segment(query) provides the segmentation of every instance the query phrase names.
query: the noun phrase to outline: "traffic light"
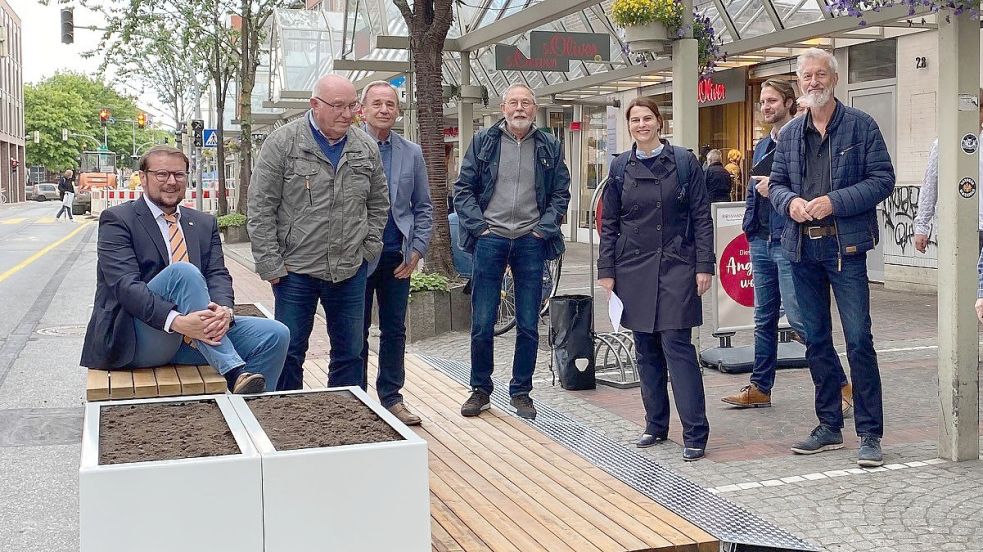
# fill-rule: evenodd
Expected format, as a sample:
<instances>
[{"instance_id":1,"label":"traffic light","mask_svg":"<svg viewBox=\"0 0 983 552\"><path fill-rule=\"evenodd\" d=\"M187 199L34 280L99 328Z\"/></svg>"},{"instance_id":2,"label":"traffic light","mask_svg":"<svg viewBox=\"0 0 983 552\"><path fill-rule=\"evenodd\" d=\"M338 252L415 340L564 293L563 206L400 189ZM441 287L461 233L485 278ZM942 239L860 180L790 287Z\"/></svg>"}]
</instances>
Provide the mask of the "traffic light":
<instances>
[{"instance_id":1,"label":"traffic light","mask_svg":"<svg viewBox=\"0 0 983 552\"><path fill-rule=\"evenodd\" d=\"M63 8L61 11L61 42L65 44L74 44L74 27L73 8Z\"/></svg>"},{"instance_id":2,"label":"traffic light","mask_svg":"<svg viewBox=\"0 0 983 552\"><path fill-rule=\"evenodd\" d=\"M107 126L111 116L111 111L107 108L102 108L99 112L100 126Z\"/></svg>"},{"instance_id":3,"label":"traffic light","mask_svg":"<svg viewBox=\"0 0 983 552\"><path fill-rule=\"evenodd\" d=\"M204 143L203 140L203 136L204 124L203 120L193 120L191 123L193 134L193 145L196 147L203 147Z\"/></svg>"},{"instance_id":4,"label":"traffic light","mask_svg":"<svg viewBox=\"0 0 983 552\"><path fill-rule=\"evenodd\" d=\"M145 113L142 112L137 114L136 121L137 127L140 129L145 129L147 121L147 117Z\"/></svg>"}]
</instances>

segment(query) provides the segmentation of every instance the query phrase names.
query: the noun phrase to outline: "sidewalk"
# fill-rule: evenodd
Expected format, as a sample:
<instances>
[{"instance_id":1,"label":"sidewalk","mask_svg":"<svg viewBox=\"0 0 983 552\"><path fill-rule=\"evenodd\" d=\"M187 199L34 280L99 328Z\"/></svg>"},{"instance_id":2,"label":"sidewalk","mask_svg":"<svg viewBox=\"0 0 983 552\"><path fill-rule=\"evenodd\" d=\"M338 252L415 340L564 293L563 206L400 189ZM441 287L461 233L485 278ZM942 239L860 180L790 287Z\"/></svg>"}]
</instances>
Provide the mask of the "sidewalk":
<instances>
[{"instance_id":1,"label":"sidewalk","mask_svg":"<svg viewBox=\"0 0 983 552\"><path fill-rule=\"evenodd\" d=\"M787 448L815 427L812 381L807 369L779 370L771 409L734 410L719 400L747 384L748 376L706 371L707 411L712 431L706 460L687 464L680 459L681 429L674 415L669 443L643 451L660 464L736 502L765 519L831 551L877 551L980 550L983 544L983 464L977 461L955 464L937 459L938 413L936 296L888 290L872 285L873 330L883 382L886 432L883 442L886 467L862 470L856 466L856 438L850 418L845 421L845 449L806 457L792 455ZM541 325L541 339L533 398L630 447L642 431L643 412L638 389L621 390L600 385L595 391L570 392L551 386L545 325ZM272 294L268 285L240 264L252 264L248 244L225 245L238 300L256 300L272 306ZM471 342L467 333L452 333L408 345L409 352L468 363ZM582 244L568 244L559 293L589 293L588 249ZM511 332L496 340L496 376L509 377L515 334ZM328 352L324 325L316 323L309 358L325 358ZM604 296L598 291L595 315L597 331L609 331ZM700 333L702 347L717 346L706 326ZM839 320L834 320L834 339L839 351L844 352ZM734 336L734 346L752 342L751 331ZM705 301L705 320L710 321L709 301Z\"/></svg>"}]
</instances>

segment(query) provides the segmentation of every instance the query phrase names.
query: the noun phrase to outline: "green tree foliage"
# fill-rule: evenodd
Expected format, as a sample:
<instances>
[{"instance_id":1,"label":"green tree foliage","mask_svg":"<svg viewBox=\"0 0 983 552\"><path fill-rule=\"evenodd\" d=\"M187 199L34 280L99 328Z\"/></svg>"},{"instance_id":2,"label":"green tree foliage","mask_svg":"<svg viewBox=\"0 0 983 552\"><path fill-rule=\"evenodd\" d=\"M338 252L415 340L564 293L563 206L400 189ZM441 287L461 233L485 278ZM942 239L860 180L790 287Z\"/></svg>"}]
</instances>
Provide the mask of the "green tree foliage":
<instances>
[{"instance_id":1,"label":"green tree foliage","mask_svg":"<svg viewBox=\"0 0 983 552\"><path fill-rule=\"evenodd\" d=\"M40 143L35 145L32 138L26 146L28 165L41 165L55 172L76 166L80 152L97 149L104 139L104 132L99 121L100 108L110 108L114 121L108 125L108 147L119 156L121 166L126 165L136 146L161 140L161 133L151 128L136 129L135 140L133 123L139 110L133 98L121 95L103 82L85 75L69 72L56 74L38 83L25 85L25 126L29 135L36 130L40 132ZM62 141L62 129L67 129L71 133L93 137L70 136L68 141Z\"/></svg>"}]
</instances>

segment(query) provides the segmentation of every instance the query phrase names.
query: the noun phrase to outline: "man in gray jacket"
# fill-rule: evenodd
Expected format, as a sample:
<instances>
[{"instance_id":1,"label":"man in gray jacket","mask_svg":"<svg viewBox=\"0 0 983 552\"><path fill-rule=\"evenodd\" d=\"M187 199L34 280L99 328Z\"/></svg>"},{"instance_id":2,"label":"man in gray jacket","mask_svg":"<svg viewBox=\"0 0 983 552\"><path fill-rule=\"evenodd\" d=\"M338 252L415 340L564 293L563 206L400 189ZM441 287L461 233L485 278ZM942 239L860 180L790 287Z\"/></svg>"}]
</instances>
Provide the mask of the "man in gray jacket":
<instances>
[{"instance_id":1,"label":"man in gray jacket","mask_svg":"<svg viewBox=\"0 0 983 552\"><path fill-rule=\"evenodd\" d=\"M323 304L331 347L328 386L366 385L361 361L367 264L378 257L383 249L382 234L388 217L389 193L377 143L362 130L352 126L353 115L360 107L353 84L340 76L328 75L316 82L310 102L310 112L276 130L265 141L258 158L248 196L249 216L248 227L257 273L273 285L276 319L288 326L291 336L286 360L277 390L292 390L302 388L303 367L318 300Z\"/></svg>"}]
</instances>

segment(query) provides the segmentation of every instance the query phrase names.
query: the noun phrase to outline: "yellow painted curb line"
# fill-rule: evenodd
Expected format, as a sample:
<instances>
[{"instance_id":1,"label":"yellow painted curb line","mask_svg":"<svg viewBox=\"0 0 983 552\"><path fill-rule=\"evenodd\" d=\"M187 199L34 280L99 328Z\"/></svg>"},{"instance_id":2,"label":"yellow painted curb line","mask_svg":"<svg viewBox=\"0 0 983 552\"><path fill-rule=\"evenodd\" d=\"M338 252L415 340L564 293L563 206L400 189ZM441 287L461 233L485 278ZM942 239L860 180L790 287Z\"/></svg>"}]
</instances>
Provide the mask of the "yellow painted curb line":
<instances>
[{"instance_id":1,"label":"yellow painted curb line","mask_svg":"<svg viewBox=\"0 0 983 552\"><path fill-rule=\"evenodd\" d=\"M92 223L87 221L82 223L73 231L55 242L52 243L42 249L1 274L0 275L0 282L2 282L17 272L28 266L35 261L58 246L71 238L83 230L87 225Z\"/></svg>"}]
</instances>

